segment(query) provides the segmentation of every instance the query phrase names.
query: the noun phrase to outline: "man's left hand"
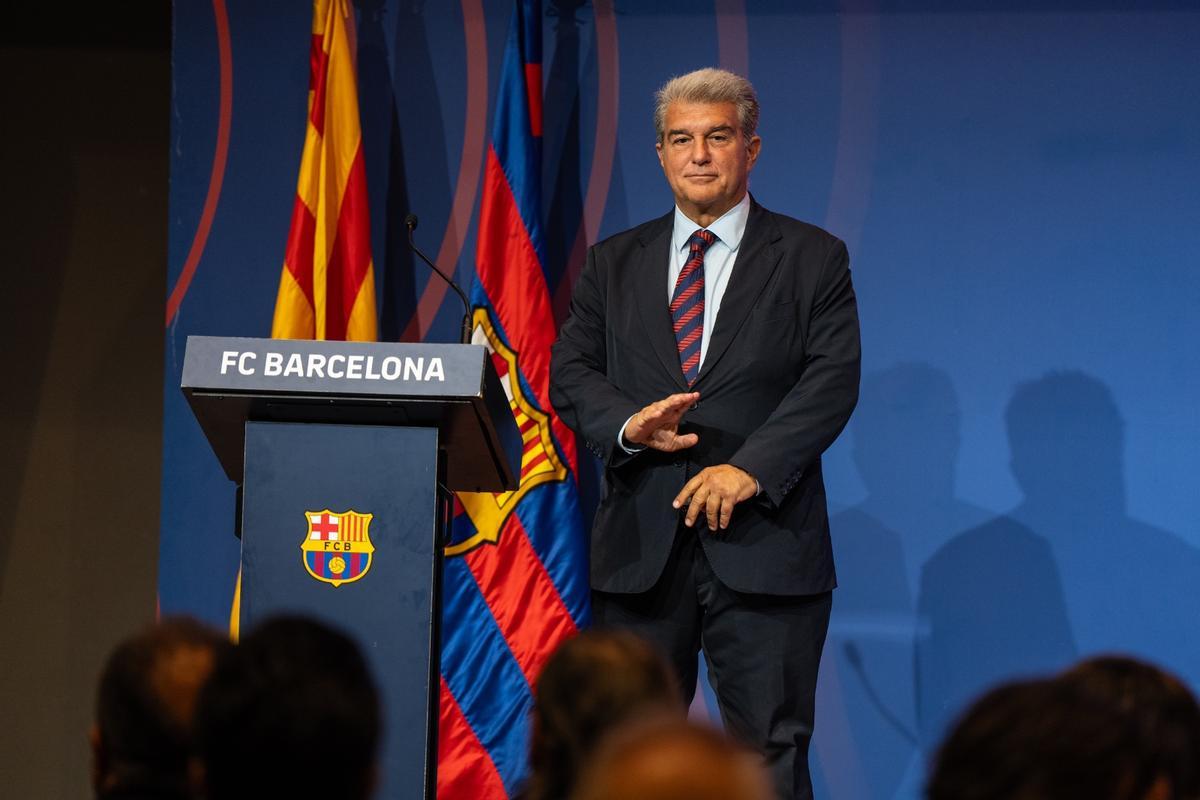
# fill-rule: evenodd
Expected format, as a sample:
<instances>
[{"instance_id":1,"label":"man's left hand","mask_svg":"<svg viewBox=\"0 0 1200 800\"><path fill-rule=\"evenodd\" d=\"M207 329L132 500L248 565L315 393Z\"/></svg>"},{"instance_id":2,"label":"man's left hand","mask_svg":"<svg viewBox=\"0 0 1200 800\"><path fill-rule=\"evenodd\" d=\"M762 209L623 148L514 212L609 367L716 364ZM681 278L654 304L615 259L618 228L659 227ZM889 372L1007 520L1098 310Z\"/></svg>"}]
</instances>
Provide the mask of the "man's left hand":
<instances>
[{"instance_id":1,"label":"man's left hand","mask_svg":"<svg viewBox=\"0 0 1200 800\"><path fill-rule=\"evenodd\" d=\"M702 512L706 517L709 530L727 529L735 505L756 495L758 487L755 478L731 463L706 468L688 481L673 501L673 507L679 509L688 504L685 520L687 526L692 527Z\"/></svg>"}]
</instances>

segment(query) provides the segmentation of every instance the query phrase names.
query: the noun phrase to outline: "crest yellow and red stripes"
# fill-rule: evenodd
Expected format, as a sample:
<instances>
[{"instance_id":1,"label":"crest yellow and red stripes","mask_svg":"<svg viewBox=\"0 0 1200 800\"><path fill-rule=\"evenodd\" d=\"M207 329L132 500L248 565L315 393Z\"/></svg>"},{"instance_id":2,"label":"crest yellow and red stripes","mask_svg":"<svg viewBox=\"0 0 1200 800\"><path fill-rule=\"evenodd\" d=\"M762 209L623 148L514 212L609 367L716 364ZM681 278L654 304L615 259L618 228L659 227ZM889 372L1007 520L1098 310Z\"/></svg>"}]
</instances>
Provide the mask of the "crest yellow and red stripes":
<instances>
[{"instance_id":1,"label":"crest yellow and red stripes","mask_svg":"<svg viewBox=\"0 0 1200 800\"><path fill-rule=\"evenodd\" d=\"M309 105L306 136L271 334L275 338L375 340L377 335L373 267L370 251L366 180L353 53L348 28L352 12L348 0L315 0L311 49Z\"/></svg>"}]
</instances>

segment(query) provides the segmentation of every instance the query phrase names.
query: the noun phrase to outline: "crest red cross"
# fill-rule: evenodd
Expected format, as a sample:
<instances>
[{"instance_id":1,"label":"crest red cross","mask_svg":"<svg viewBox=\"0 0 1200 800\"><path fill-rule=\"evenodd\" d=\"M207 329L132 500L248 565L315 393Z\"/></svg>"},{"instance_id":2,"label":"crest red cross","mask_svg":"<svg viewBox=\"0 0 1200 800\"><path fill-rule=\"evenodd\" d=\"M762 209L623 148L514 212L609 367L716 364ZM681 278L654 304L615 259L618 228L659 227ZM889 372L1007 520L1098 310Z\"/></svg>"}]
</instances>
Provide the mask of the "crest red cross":
<instances>
[{"instance_id":1,"label":"crest red cross","mask_svg":"<svg viewBox=\"0 0 1200 800\"><path fill-rule=\"evenodd\" d=\"M328 514L321 514L316 520L312 522L312 530L321 540L328 540L331 534L338 534L339 526L339 519Z\"/></svg>"}]
</instances>

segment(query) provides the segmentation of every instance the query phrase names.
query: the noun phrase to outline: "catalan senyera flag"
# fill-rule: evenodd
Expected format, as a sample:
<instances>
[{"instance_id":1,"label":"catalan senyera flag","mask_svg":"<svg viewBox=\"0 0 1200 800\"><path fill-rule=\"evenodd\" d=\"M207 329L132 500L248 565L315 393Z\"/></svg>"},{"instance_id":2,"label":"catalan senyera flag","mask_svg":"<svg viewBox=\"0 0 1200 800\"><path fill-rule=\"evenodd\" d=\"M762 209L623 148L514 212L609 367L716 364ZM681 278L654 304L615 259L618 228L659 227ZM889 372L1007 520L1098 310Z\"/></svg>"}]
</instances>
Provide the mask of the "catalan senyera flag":
<instances>
[{"instance_id":1,"label":"catalan senyera flag","mask_svg":"<svg viewBox=\"0 0 1200 800\"><path fill-rule=\"evenodd\" d=\"M377 323L373 265L370 250L367 190L353 52L347 25L354 24L349 0L314 0L311 45L307 129L271 333L272 338L376 341ZM239 637L241 575L239 571L230 613L230 633L235 640Z\"/></svg>"},{"instance_id":2,"label":"catalan senyera flag","mask_svg":"<svg viewBox=\"0 0 1200 800\"><path fill-rule=\"evenodd\" d=\"M541 112L541 10L539 0L518 0L509 29L486 160L476 254L477 279L472 290L474 342L488 347L525 442L518 490L497 494L459 493L444 565L438 792L439 798L510 798L526 778L530 713L536 676L556 646L589 622L586 542L579 505L574 437L553 412L549 402L549 362L555 327L543 268L544 254L540 204Z\"/></svg>"},{"instance_id":3,"label":"catalan senyera flag","mask_svg":"<svg viewBox=\"0 0 1200 800\"><path fill-rule=\"evenodd\" d=\"M272 327L271 337L294 339L375 340L377 335L373 266L370 250L367 190L353 52L348 27L354 24L349 0L314 0L307 128L289 234Z\"/></svg>"}]
</instances>

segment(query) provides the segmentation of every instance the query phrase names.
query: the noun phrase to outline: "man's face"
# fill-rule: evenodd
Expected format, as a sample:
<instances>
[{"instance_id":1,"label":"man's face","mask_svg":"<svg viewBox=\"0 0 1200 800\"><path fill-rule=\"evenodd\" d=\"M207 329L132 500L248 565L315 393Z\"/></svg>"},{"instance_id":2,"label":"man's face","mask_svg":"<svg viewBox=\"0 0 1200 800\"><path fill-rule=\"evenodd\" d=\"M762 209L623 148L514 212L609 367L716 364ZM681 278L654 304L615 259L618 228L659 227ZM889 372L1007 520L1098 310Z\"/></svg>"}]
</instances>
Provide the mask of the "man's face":
<instances>
[{"instance_id":1,"label":"man's face","mask_svg":"<svg viewBox=\"0 0 1200 800\"><path fill-rule=\"evenodd\" d=\"M710 224L741 200L747 189L748 176L758 156L761 141L757 135L747 141L739 125L734 103L692 103L676 101L669 105L665 114L663 139L657 144L659 159L678 206L690 218L702 225Z\"/></svg>"}]
</instances>

